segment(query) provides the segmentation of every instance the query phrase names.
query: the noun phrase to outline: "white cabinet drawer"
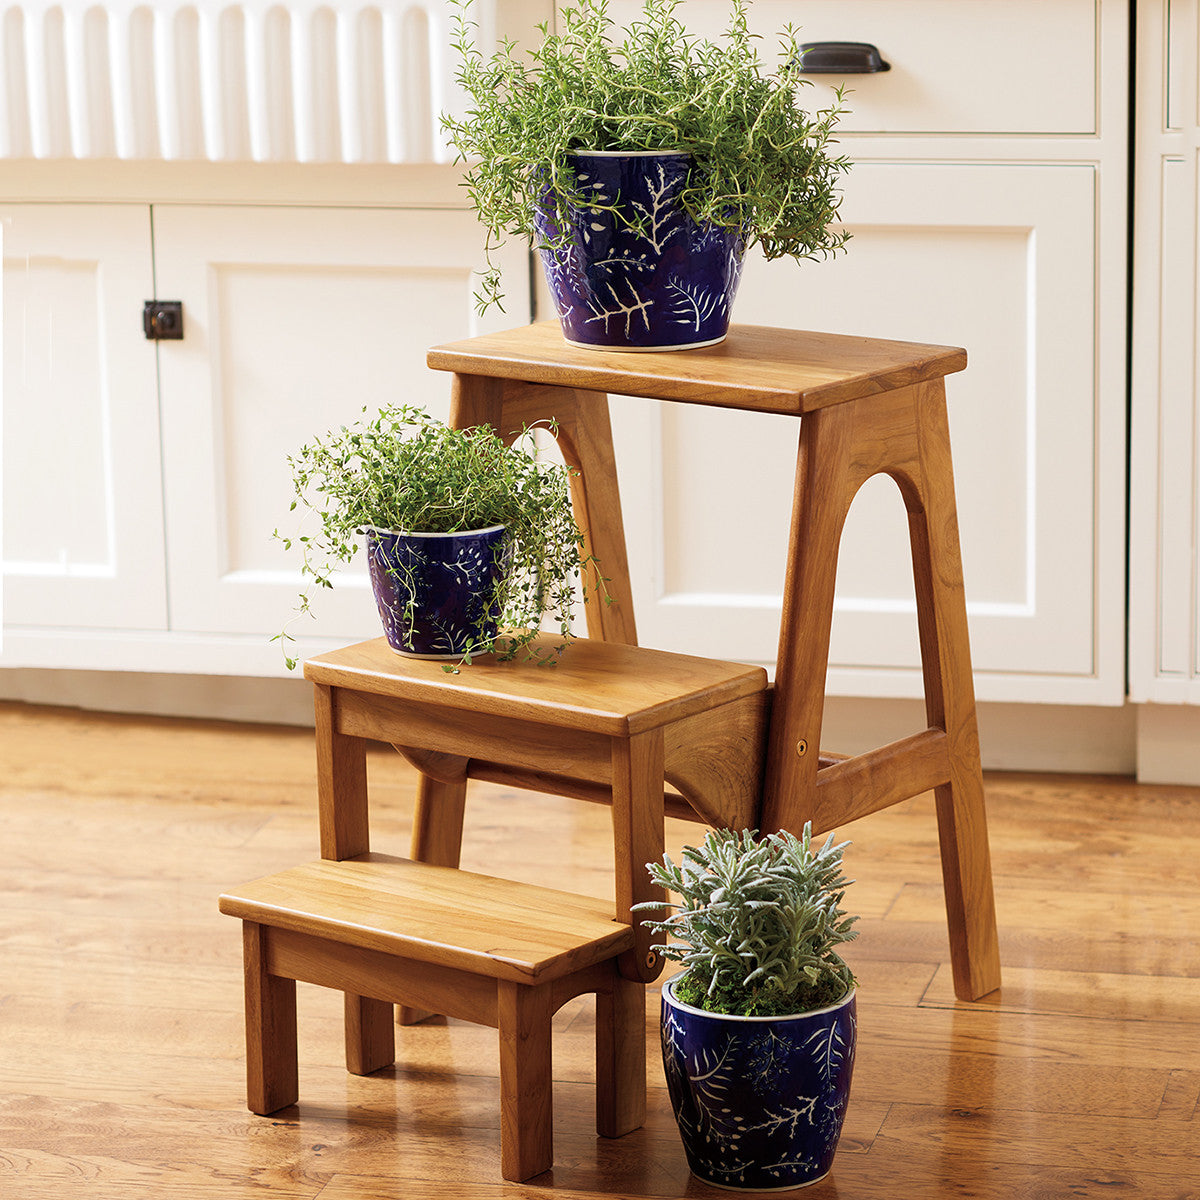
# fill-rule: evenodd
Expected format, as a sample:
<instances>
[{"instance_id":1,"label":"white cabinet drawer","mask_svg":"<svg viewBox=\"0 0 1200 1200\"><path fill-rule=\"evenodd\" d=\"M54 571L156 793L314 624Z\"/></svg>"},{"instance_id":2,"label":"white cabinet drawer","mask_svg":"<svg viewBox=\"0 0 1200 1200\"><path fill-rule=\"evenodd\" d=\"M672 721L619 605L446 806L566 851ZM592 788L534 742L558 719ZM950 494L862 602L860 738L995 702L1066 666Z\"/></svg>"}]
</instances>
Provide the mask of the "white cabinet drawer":
<instances>
[{"instance_id":1,"label":"white cabinet drawer","mask_svg":"<svg viewBox=\"0 0 1200 1200\"><path fill-rule=\"evenodd\" d=\"M840 126L845 132L913 134L1088 134L1096 131L1097 0L756 0L749 13L753 30L763 35L759 54L767 64L776 56L776 35L789 21L798 27L801 42L844 41L874 44L891 69L877 74L815 75L805 103L812 109L825 106L828 86L847 85L849 113ZM692 32L716 37L727 24L728 0L687 0L678 10ZM619 0L610 7L617 21L630 21L640 10L640 0Z\"/></svg>"}]
</instances>

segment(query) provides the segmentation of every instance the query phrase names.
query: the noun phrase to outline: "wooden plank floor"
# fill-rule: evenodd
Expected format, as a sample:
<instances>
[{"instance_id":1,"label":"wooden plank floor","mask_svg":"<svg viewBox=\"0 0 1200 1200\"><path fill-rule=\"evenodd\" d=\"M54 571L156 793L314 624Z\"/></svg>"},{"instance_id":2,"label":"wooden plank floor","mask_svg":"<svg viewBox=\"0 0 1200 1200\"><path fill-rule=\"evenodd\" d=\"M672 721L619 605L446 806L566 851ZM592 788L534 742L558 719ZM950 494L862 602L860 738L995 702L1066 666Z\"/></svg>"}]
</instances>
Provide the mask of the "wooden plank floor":
<instances>
[{"instance_id":1,"label":"wooden plank floor","mask_svg":"<svg viewBox=\"0 0 1200 1200\"><path fill-rule=\"evenodd\" d=\"M443 1020L399 1031L399 1066L360 1080L343 1072L339 997L301 986L301 1105L268 1119L244 1111L239 927L215 909L221 888L316 855L313 753L305 732L91 715L7 705L0 712L0 1197L335 1200L697 1197L721 1194L689 1179L653 1048L648 1125L616 1142L599 1141L592 1130L591 1006L579 999L558 1014L555 1048L556 1169L524 1186L504 1184L498 1174L497 1055L494 1032ZM1200 1197L1200 789L1140 787L1120 779L991 775L987 786L1006 983L1001 993L978 1005L956 1003L951 992L932 805L923 797L847 828L863 936L849 950L860 981L860 1048L846 1130L832 1178L805 1193L814 1200L923 1200L927 1198ZM471 796L466 867L607 896L606 810L482 786ZM371 757L375 849L405 851L414 777L399 757L385 749ZM670 824L672 850L701 834L700 826ZM657 994L647 994L656 1039Z\"/></svg>"}]
</instances>

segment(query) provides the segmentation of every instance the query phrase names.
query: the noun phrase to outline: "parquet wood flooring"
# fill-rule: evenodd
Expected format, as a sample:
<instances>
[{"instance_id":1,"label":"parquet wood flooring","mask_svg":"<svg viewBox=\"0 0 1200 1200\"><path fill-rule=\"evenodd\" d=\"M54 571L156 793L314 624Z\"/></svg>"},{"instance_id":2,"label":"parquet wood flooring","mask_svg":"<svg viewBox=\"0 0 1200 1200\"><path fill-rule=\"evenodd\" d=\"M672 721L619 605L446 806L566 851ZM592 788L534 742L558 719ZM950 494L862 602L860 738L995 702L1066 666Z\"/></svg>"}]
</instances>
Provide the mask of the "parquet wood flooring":
<instances>
[{"instance_id":1,"label":"parquet wood flooring","mask_svg":"<svg viewBox=\"0 0 1200 1200\"><path fill-rule=\"evenodd\" d=\"M555 1017L556 1168L524 1185L502 1183L498 1170L498 1058L494 1031L443 1019L397 1031L399 1064L365 1079L343 1071L340 997L316 988L300 987L301 1105L268 1119L244 1111L240 931L215 908L222 888L316 856L314 753L305 731L107 716L5 704L0 712L0 1190L5 1200L165 1198L169 1200L534 1200L629 1200L720 1195L688 1177L653 1045L646 1128L613 1142L593 1134L592 1005L581 997ZM848 950L860 981L860 1046L846 1131L831 1178L804 1193L813 1200L995 1200L1114 1196L1182 1200L1200 1195L1200 789L1143 787L1122 779L994 774L986 780L1005 980L1003 991L973 1005L953 998L932 805L926 796L848 826L862 935ZM597 807L477 784L469 802L464 867L608 898L607 811ZM415 777L399 756L381 750L371 756L375 849L405 852ZM700 835L700 827L669 822L671 852ZM656 1037L657 992L646 996Z\"/></svg>"}]
</instances>

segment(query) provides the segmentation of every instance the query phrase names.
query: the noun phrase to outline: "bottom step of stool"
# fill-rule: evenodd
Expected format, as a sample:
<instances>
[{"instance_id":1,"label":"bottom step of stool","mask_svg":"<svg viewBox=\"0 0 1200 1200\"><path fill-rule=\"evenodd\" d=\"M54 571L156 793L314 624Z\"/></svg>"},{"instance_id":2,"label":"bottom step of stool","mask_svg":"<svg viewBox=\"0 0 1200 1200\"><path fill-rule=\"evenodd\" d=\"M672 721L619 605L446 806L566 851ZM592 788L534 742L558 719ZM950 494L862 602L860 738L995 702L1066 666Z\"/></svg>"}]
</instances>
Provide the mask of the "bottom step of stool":
<instances>
[{"instance_id":1,"label":"bottom step of stool","mask_svg":"<svg viewBox=\"0 0 1200 1200\"><path fill-rule=\"evenodd\" d=\"M597 1130L614 1138L641 1126L645 1112L645 986L621 978L616 959L633 945L632 927L613 921L609 907L594 899L373 853L342 862L319 860L254 882L220 897L221 912L242 919L245 932L248 1096L251 1110L267 1114L298 1100L295 979L330 987L347 993L347 1058L352 1070L376 1070L394 1058L393 1002L423 1007L499 1029L501 1120L501 1174L519 1182L552 1166L551 1016L566 1000L588 991L597 993Z\"/></svg>"},{"instance_id":2,"label":"bottom step of stool","mask_svg":"<svg viewBox=\"0 0 1200 1200\"><path fill-rule=\"evenodd\" d=\"M633 947L632 928L613 919L611 903L546 888L374 853L343 861L317 860L247 884L220 897L220 912L273 928L289 930L414 961L434 963L480 975L527 984L548 981L611 958Z\"/></svg>"}]
</instances>

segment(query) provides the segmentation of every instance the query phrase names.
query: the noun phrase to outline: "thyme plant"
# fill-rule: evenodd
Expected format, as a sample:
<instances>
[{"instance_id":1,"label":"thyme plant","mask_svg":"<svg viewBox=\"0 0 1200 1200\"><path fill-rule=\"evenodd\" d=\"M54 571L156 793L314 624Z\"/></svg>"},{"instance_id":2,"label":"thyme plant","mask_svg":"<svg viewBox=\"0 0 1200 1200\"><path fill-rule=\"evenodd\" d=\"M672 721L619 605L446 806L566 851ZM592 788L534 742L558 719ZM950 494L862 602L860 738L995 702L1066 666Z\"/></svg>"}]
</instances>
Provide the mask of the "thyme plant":
<instances>
[{"instance_id":1,"label":"thyme plant","mask_svg":"<svg viewBox=\"0 0 1200 1200\"><path fill-rule=\"evenodd\" d=\"M594 559L583 555L584 540L571 511L568 467L538 458L528 428L510 445L486 425L457 431L414 406L386 406L374 415L315 439L289 459L296 496L290 508L305 507L318 517L318 532L291 536L274 533L287 550L300 549L302 571L316 587L329 588L338 565L349 563L358 551L358 539L366 527L407 532L450 533L503 525L508 529L504 553L511 563L486 607L501 613L499 635L480 638L463 657L492 652L507 660L525 651L535 658L531 644L547 616L567 644L577 581L589 592L603 587ZM311 613L309 590L300 594L297 616ZM293 641L286 628L277 640ZM297 661L284 655L290 669Z\"/></svg>"},{"instance_id":2,"label":"thyme plant","mask_svg":"<svg viewBox=\"0 0 1200 1200\"><path fill-rule=\"evenodd\" d=\"M811 83L800 74L797 30L789 24L781 33L777 67L764 69L747 22L748 0L731 0L728 26L722 40L712 43L689 34L676 14L679 0L644 0L640 19L630 24L619 43L606 0L573 0L560 9L558 33L540 24L541 45L522 54L510 39L486 59L475 41L476 26L467 18L472 0L453 0L454 45L459 61L457 81L469 100L464 117L443 114L442 123L461 161L470 161L464 183L487 232L488 271L477 299L482 310L503 297L490 254L508 234L534 239L534 213L550 192L557 228L568 229L568 207L583 201L568 155L575 150L670 150L690 153L695 161L681 199L694 219L738 231L747 249L758 244L766 258L822 259L843 248L850 234L834 227L841 199L836 186L849 161L831 152L836 124L843 112L841 90L833 107L810 114L799 104L798 91Z\"/></svg>"},{"instance_id":3,"label":"thyme plant","mask_svg":"<svg viewBox=\"0 0 1200 1200\"><path fill-rule=\"evenodd\" d=\"M662 863L646 864L654 882L679 895L682 903L665 906L678 910L664 920L647 920L645 924L678 940L663 947L664 956L684 964L685 972L675 987L676 998L704 1010L750 1016L768 1016L804 1012L838 1002L855 984L852 973L835 948L857 936L852 927L858 917L845 915L842 905L849 881L841 874L845 843L835 845L832 833L820 849L813 848L810 823L799 838L785 831L759 839L755 831L710 830L700 847L685 847L678 866L665 854ZM663 908L648 902L637 908Z\"/></svg>"}]
</instances>

